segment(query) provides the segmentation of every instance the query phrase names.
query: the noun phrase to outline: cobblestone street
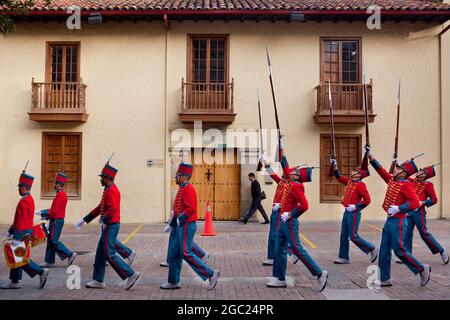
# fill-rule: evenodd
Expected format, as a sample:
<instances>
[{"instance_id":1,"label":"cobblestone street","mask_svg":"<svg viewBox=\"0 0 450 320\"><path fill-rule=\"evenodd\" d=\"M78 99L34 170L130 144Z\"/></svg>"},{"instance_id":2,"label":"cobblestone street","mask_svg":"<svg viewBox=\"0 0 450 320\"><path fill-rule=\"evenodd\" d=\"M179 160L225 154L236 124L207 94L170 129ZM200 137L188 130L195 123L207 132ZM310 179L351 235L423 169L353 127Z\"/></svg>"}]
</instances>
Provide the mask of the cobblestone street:
<instances>
[{"instance_id":1,"label":"cobblestone street","mask_svg":"<svg viewBox=\"0 0 450 320\"><path fill-rule=\"evenodd\" d=\"M128 291L123 289L121 280L111 267L107 267L106 288L102 290L85 289L84 284L91 279L93 268L94 253L99 235L100 226L94 222L78 231L71 225L66 226L63 231L62 240L68 247L79 254L74 264L80 267L82 276L81 289L69 290L66 285L68 275L63 264L57 258L60 268L52 268L45 289L38 289L38 277L31 279L24 273L23 289L19 290L0 290L0 299L93 299L97 300L126 299L325 299L450 299L450 265L443 265L439 255L433 256L415 231L414 255L422 262L432 265L431 282L423 289L419 284L419 277L414 275L403 265L392 263L392 287L379 290L369 290L366 285L368 277L367 268L370 264L368 258L352 244L350 252L351 265L336 265L332 263L338 253L340 222L328 222L301 223L301 239L305 248L322 268L329 271L328 287L321 294L315 291L316 281L311 276L301 262L295 265L289 260L287 272L288 288L276 289L265 287L272 273L272 267L263 266L261 262L266 258L268 226L257 223L241 224L237 222L216 222L214 225L218 235L214 237L203 237L199 235L203 228L203 222L199 222L196 241L204 250L211 253L208 264L222 273L218 286L212 291L206 289L207 283L200 280L187 264L183 265L180 290L167 291L159 289L159 285L167 279L168 269L160 267L159 263L165 259L168 239L168 235L162 232L163 224L145 225L122 225L119 239L138 252L132 268L145 274L139 285ZM450 248L450 222L445 220L431 220L428 224L430 230L446 249ZM362 221L360 228L361 235L379 246L383 221ZM32 249L32 259L38 263L43 263L45 244ZM0 266L1 281L7 281L8 271L3 257ZM6 233L7 225L0 226L2 234Z\"/></svg>"}]
</instances>

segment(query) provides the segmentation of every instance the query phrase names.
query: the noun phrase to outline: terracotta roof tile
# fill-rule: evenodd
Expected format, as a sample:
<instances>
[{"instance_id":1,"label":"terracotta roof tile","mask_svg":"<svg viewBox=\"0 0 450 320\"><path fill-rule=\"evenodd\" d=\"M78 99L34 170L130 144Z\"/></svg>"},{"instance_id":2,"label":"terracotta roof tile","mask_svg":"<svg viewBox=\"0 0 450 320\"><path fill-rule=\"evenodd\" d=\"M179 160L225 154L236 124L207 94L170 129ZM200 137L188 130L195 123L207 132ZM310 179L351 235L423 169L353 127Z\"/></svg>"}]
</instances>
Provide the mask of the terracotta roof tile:
<instances>
[{"instance_id":1,"label":"terracotta roof tile","mask_svg":"<svg viewBox=\"0 0 450 320\"><path fill-rule=\"evenodd\" d=\"M83 10L159 10L170 11L174 10L189 11L213 11L236 10L240 11L253 10L301 10L305 11L310 10L365 10L371 5L377 5L386 10L450 10L450 4L435 2L431 0L52 0L50 6L45 6L45 0L35 0L35 4L30 10L65 10L68 6L73 5L79 6Z\"/></svg>"}]
</instances>

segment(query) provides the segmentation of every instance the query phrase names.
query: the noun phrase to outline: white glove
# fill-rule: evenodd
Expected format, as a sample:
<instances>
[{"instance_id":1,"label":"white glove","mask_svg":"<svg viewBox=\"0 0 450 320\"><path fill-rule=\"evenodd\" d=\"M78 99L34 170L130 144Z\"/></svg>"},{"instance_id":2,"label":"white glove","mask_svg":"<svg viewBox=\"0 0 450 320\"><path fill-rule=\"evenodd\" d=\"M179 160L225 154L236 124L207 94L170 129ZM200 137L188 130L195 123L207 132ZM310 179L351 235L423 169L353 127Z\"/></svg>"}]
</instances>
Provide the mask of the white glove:
<instances>
[{"instance_id":1,"label":"white glove","mask_svg":"<svg viewBox=\"0 0 450 320\"><path fill-rule=\"evenodd\" d=\"M40 216L42 211L40 210L38 210L34 212L34 214Z\"/></svg>"},{"instance_id":2,"label":"white glove","mask_svg":"<svg viewBox=\"0 0 450 320\"><path fill-rule=\"evenodd\" d=\"M164 232L166 233L170 233L172 228L168 223L164 228Z\"/></svg>"},{"instance_id":3,"label":"white glove","mask_svg":"<svg viewBox=\"0 0 450 320\"><path fill-rule=\"evenodd\" d=\"M388 210L388 214L392 216L393 215L399 212L400 210L398 206L392 205L391 205Z\"/></svg>"},{"instance_id":4,"label":"white glove","mask_svg":"<svg viewBox=\"0 0 450 320\"><path fill-rule=\"evenodd\" d=\"M6 232L5 237L7 238L11 238L14 236L8 232Z\"/></svg>"},{"instance_id":5,"label":"white glove","mask_svg":"<svg viewBox=\"0 0 450 320\"><path fill-rule=\"evenodd\" d=\"M370 156L371 154L371 147L366 145L365 144L364 149L367 154L367 156Z\"/></svg>"},{"instance_id":6,"label":"white glove","mask_svg":"<svg viewBox=\"0 0 450 320\"><path fill-rule=\"evenodd\" d=\"M78 231L79 230L81 226L85 223L84 219L79 220L75 225L75 227Z\"/></svg>"},{"instance_id":7,"label":"white glove","mask_svg":"<svg viewBox=\"0 0 450 320\"><path fill-rule=\"evenodd\" d=\"M281 217L281 219L283 222L284 223L288 220L290 219L290 212L284 212Z\"/></svg>"},{"instance_id":8,"label":"white glove","mask_svg":"<svg viewBox=\"0 0 450 320\"><path fill-rule=\"evenodd\" d=\"M398 161L398 159L393 155L392 161L393 163L397 163Z\"/></svg>"},{"instance_id":9,"label":"white glove","mask_svg":"<svg viewBox=\"0 0 450 320\"><path fill-rule=\"evenodd\" d=\"M260 159L259 157L259 161L262 163L265 163L267 160L267 158L265 154L261 154Z\"/></svg>"},{"instance_id":10,"label":"white glove","mask_svg":"<svg viewBox=\"0 0 450 320\"><path fill-rule=\"evenodd\" d=\"M278 211L280 208L280 203L275 203L272 208L272 210Z\"/></svg>"},{"instance_id":11,"label":"white glove","mask_svg":"<svg viewBox=\"0 0 450 320\"><path fill-rule=\"evenodd\" d=\"M337 166L337 160L335 159L330 159L330 166L334 166L332 165Z\"/></svg>"},{"instance_id":12,"label":"white glove","mask_svg":"<svg viewBox=\"0 0 450 320\"><path fill-rule=\"evenodd\" d=\"M355 211L356 210L356 206L352 204L346 207L346 211L351 212Z\"/></svg>"}]
</instances>

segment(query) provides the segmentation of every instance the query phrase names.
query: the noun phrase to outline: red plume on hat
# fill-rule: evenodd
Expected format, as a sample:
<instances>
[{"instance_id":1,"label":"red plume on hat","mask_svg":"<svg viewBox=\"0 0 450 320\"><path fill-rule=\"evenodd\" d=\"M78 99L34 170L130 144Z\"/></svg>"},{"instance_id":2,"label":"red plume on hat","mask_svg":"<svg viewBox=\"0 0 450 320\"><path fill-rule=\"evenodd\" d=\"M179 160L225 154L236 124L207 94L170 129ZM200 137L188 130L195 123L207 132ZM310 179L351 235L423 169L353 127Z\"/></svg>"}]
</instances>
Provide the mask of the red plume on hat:
<instances>
[{"instance_id":1,"label":"red plume on hat","mask_svg":"<svg viewBox=\"0 0 450 320\"><path fill-rule=\"evenodd\" d=\"M306 167L296 166L295 168L291 169L291 174L294 174L299 175L300 179L298 180L303 183L312 181L312 169L315 167Z\"/></svg>"},{"instance_id":2,"label":"red plume on hat","mask_svg":"<svg viewBox=\"0 0 450 320\"><path fill-rule=\"evenodd\" d=\"M115 168L109 164L110 161L114 154L113 152L102 170L101 174L98 176L110 178L112 180L114 180L116 175L117 175L118 169Z\"/></svg>"},{"instance_id":3,"label":"red plume on hat","mask_svg":"<svg viewBox=\"0 0 450 320\"><path fill-rule=\"evenodd\" d=\"M414 161L417 158L425 154L423 153L422 153L406 161L399 165L398 166L404 170L407 174L409 176L410 176L418 172L419 170L417 166Z\"/></svg>"},{"instance_id":4,"label":"red plume on hat","mask_svg":"<svg viewBox=\"0 0 450 320\"><path fill-rule=\"evenodd\" d=\"M424 172L427 178L428 179L433 177L437 175L436 174L435 166L440 165L440 163L438 163L427 167L425 167L421 169L420 170Z\"/></svg>"}]
</instances>

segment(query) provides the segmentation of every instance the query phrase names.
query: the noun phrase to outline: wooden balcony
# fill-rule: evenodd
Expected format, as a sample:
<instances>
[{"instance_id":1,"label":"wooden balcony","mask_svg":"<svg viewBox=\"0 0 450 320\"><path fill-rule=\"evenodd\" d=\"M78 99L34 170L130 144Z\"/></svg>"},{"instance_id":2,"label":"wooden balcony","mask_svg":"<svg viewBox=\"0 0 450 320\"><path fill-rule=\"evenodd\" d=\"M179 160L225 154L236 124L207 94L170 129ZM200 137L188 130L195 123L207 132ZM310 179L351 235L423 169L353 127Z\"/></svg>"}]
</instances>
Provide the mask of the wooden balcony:
<instances>
[{"instance_id":1,"label":"wooden balcony","mask_svg":"<svg viewBox=\"0 0 450 320\"><path fill-rule=\"evenodd\" d=\"M81 82L34 82L34 78L32 81L32 105L31 112L28 113L30 120L41 122L86 122L88 117L85 106L85 92L87 86Z\"/></svg>"},{"instance_id":2,"label":"wooden balcony","mask_svg":"<svg viewBox=\"0 0 450 320\"><path fill-rule=\"evenodd\" d=\"M363 99L363 83L353 84L333 83L335 84L331 84L331 93L333 106L334 122L337 124L365 124L365 117ZM318 124L330 123L330 117L328 89L328 83L322 83L316 87L317 93L317 110L314 116L315 122ZM371 79L367 86L369 118L369 122L373 122L376 115L373 113L372 92L373 84Z\"/></svg>"},{"instance_id":3,"label":"wooden balcony","mask_svg":"<svg viewBox=\"0 0 450 320\"><path fill-rule=\"evenodd\" d=\"M195 121L202 121L206 124L211 124L226 125L231 124L234 120L236 115L233 108L233 91L234 83L233 78L230 83L200 83L184 82L183 78L182 81L181 111L179 114L179 119L184 123L191 123Z\"/></svg>"}]
</instances>

